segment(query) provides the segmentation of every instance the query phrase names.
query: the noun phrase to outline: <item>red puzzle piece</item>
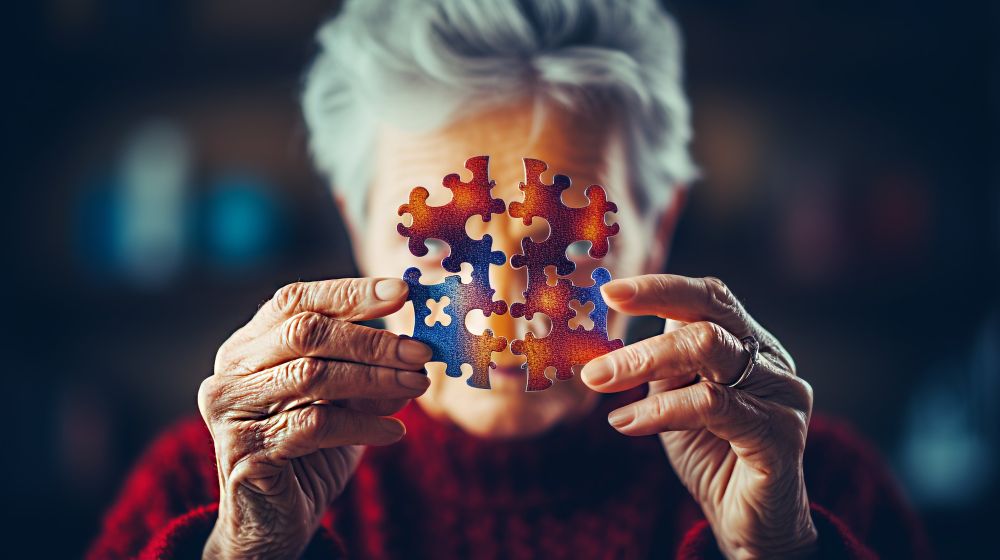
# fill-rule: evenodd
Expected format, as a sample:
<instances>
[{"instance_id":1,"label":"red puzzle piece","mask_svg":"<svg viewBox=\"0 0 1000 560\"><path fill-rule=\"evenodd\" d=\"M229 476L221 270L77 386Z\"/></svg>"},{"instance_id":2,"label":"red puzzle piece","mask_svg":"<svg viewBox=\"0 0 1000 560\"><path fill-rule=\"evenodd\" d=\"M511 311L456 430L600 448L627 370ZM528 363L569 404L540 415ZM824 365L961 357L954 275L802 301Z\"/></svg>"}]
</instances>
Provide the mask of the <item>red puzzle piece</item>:
<instances>
[{"instance_id":1,"label":"red puzzle piece","mask_svg":"<svg viewBox=\"0 0 1000 560\"><path fill-rule=\"evenodd\" d=\"M527 288L524 293L525 302L511 304L511 316L531 318L535 312L542 312L551 319L552 328L544 338L536 338L529 332L524 339L511 342L511 350L515 355L526 355L527 391L544 390L553 384L543 373L549 366L555 368L557 380L572 377L572 366L584 364L591 359L623 346L621 340L609 340L607 333L607 307L600 293L600 286L611 280L609 271L600 267L592 273L593 286L576 286L563 277L552 287L546 283L545 267L555 264L557 275L565 276L575 271L575 264L566 257L568 247L579 240L591 242L590 256L602 259L608 252L608 238L619 231L618 224L607 225L605 214L618 211L616 205L608 201L604 189L597 185L589 186L585 193L590 202L586 207L574 208L566 206L561 197L563 192L570 187L570 179L564 175L555 175L552 186L541 182L540 175L548 168L544 162L532 159L524 159L526 182L519 185L525 200L509 204L509 214L530 225L533 217L545 218L550 226L550 235L540 244L527 237L522 240L522 254L511 256L511 265L516 268L526 267L528 276ZM590 331L579 327L570 330L568 323L576 314L570 306L571 301L595 303L595 309L589 314L595 325Z\"/></svg>"}]
</instances>

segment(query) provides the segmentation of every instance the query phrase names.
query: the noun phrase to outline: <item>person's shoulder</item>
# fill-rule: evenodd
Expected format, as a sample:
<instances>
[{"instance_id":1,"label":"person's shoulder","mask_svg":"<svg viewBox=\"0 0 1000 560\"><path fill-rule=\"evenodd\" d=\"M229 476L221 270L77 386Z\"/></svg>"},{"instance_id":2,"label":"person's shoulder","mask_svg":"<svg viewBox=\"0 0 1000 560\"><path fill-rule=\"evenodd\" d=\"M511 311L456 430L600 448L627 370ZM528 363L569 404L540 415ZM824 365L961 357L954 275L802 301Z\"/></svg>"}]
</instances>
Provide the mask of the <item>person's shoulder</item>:
<instances>
[{"instance_id":1,"label":"person's shoulder","mask_svg":"<svg viewBox=\"0 0 1000 560\"><path fill-rule=\"evenodd\" d=\"M104 538L112 539L96 546L95 551L103 546L120 546L114 539L146 538L178 516L218 500L218 484L213 443L207 428L198 417L181 419L162 431L136 460L105 518ZM131 543L138 547L142 543Z\"/></svg>"},{"instance_id":2,"label":"person's shoulder","mask_svg":"<svg viewBox=\"0 0 1000 560\"><path fill-rule=\"evenodd\" d=\"M811 420L805 452L803 458L803 468L810 497L818 498L824 503L835 503L846 501L870 502L880 496L896 496L899 489L886 460L876 447L847 422L822 415L815 415Z\"/></svg>"},{"instance_id":3,"label":"person's shoulder","mask_svg":"<svg viewBox=\"0 0 1000 560\"><path fill-rule=\"evenodd\" d=\"M199 416L193 415L176 421L161 432L146 449L139 459L135 473L161 480L169 479L182 486L200 488L210 491L217 486L214 444L207 427Z\"/></svg>"},{"instance_id":4,"label":"person's shoulder","mask_svg":"<svg viewBox=\"0 0 1000 560\"><path fill-rule=\"evenodd\" d=\"M857 538L883 557L916 558L929 558L929 547L920 521L908 502L888 463L878 449L845 421L819 415L812 418L803 460L803 467L808 495L811 503L849 528Z\"/></svg>"},{"instance_id":5,"label":"person's shoulder","mask_svg":"<svg viewBox=\"0 0 1000 560\"><path fill-rule=\"evenodd\" d=\"M844 462L851 464L876 462L881 465L882 459L874 446L846 421L823 415L814 415L811 419L808 432L804 461L809 462L810 458L826 464Z\"/></svg>"},{"instance_id":6,"label":"person's shoulder","mask_svg":"<svg viewBox=\"0 0 1000 560\"><path fill-rule=\"evenodd\" d=\"M193 415L179 419L159 433L147 449L146 458L161 457L178 457L190 455L197 456L214 455L214 445L210 434L204 422L199 416Z\"/></svg>"}]
</instances>

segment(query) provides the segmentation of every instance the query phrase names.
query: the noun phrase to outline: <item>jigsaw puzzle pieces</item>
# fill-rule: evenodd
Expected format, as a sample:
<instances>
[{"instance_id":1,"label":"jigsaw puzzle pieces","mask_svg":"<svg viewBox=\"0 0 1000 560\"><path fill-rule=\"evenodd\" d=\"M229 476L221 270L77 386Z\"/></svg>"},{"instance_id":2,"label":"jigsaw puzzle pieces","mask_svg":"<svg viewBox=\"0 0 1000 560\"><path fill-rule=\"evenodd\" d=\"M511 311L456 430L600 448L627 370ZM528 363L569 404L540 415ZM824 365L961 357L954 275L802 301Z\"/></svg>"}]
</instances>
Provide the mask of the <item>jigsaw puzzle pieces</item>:
<instances>
[{"instance_id":1,"label":"jigsaw puzzle pieces","mask_svg":"<svg viewBox=\"0 0 1000 560\"><path fill-rule=\"evenodd\" d=\"M567 207L562 201L562 193L571 186L569 177L556 175L551 186L539 179L548 166L540 160L524 159L525 181L520 186L524 200L509 204L509 215L530 225L534 217L544 218L550 225L550 235L539 243L526 236L521 242L522 252L511 257L511 267L526 269L528 280L523 301L510 305L510 316L530 318L539 312L551 318L552 328L546 336L536 339L532 333L510 343L512 353L526 356L526 391L544 390L553 384L544 371L554 367L557 380L572 377L572 368L623 345L621 341L607 339L607 308L599 289L612 278L604 267L593 270L591 286L576 286L568 278L557 278L554 285L548 285L544 269L553 265L559 277L571 274L577 266L565 255L569 246L578 241L591 243L590 256L601 259L608 253L608 238L618 233L619 225L605 223L605 213L618 211L601 186L591 185L585 192L590 204L580 208ZM469 332L464 323L468 313L478 309L485 315L508 313L507 302L492 300L496 291L490 284L489 265L503 265L507 260L503 252L493 250L490 234L474 240L466 231L467 220L476 215L487 221L506 210L504 201L491 196L495 183L489 178L488 155L469 158L464 166L472 173L472 180L466 183L456 174L445 176L442 185L452 191L452 200L443 206L428 206L429 191L422 187L415 187L397 213L412 216L412 225L398 224L397 231L408 239L409 250L416 256L427 255L426 240L434 238L448 244L451 251L441 262L446 272L459 273L463 262L472 266L471 282L465 284L457 274L447 276L440 284L421 284L421 271L413 266L404 272L415 314L413 337L429 345L434 353L432 360L445 363L447 376L461 377L461 364L469 364L473 371L466 383L476 388L490 388L489 370L496 367L491 353L504 351L509 342L488 329L480 335ZM575 314L572 302L580 306L593 303L591 330L568 327ZM448 302L444 309L451 322L426 324L432 312L446 297Z\"/></svg>"}]
</instances>

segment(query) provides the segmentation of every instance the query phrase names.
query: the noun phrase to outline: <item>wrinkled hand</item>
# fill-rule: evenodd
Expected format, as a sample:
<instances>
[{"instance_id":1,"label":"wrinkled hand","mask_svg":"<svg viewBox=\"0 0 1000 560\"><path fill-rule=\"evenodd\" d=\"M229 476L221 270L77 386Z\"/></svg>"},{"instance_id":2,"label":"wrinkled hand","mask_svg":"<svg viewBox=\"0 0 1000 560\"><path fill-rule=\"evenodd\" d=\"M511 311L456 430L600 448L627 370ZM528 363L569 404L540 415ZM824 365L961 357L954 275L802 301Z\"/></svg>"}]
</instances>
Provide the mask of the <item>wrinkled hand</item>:
<instances>
[{"instance_id":1,"label":"wrinkled hand","mask_svg":"<svg viewBox=\"0 0 1000 560\"><path fill-rule=\"evenodd\" d=\"M806 556L812 552L817 536L811 517L802 470L802 460L812 403L812 388L796 375L793 360L772 335L753 320L722 282L715 278L695 279L672 275L649 275L613 281L603 287L608 306L628 314L655 315L669 320L666 333L619 349L588 363L580 374L589 387L601 392L620 392L648 382L648 397L612 412L608 420L620 433L635 436L657 433L678 476L703 509L722 552L729 558ZM747 380L736 388L725 387L738 379L750 357L739 339L753 335L760 343L760 358Z\"/></svg>"},{"instance_id":2,"label":"wrinkled hand","mask_svg":"<svg viewBox=\"0 0 1000 560\"><path fill-rule=\"evenodd\" d=\"M399 279L345 279L285 285L249 322L224 343L217 355L214 375L203 381L198 394L199 407L214 440L221 491L219 517L203 554L209 558L296 557L305 549L330 501L340 494L357 465L363 446L396 443L406 432L400 421L386 417L426 390L430 380L419 371L431 356L430 348L416 341L402 339L389 332L350 323L388 315L403 306L407 285Z\"/></svg>"}]
</instances>

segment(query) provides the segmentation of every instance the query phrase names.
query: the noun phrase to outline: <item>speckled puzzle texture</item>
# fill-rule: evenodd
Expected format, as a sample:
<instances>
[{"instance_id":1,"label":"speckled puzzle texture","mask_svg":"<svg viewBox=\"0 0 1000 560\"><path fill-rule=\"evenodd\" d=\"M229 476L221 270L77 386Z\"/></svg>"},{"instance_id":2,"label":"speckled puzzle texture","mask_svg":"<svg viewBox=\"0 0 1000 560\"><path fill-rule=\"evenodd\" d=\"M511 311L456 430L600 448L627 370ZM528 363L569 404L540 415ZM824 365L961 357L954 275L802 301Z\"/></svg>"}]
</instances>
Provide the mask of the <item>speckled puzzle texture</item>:
<instances>
[{"instance_id":1,"label":"speckled puzzle texture","mask_svg":"<svg viewBox=\"0 0 1000 560\"><path fill-rule=\"evenodd\" d=\"M553 381L544 375L547 368L554 367L557 380L571 377L573 367L622 346L622 341L607 339L607 306L600 294L600 286L611 280L610 273L602 267L592 271L593 286L575 286L568 278L558 278L553 286L546 283L545 268L554 266L559 277L571 274L576 265L566 257L567 248L576 241L590 241L590 257L601 258L608 253L608 238L618 233L618 224L606 224L604 215L618 211L601 186L593 185L586 190L589 205L579 208L567 207L560 197L570 185L570 178L557 174L550 186L539 179L548 166L540 160L524 159L525 181L520 186L524 200L510 203L509 215L530 225L533 217L544 218L550 225L550 236L540 243L526 236L522 241L522 252L511 257L511 266L526 269L528 280L523 301L510 305L511 316L530 318L538 312L550 317L553 326L547 335L537 339L530 333L510 344L513 354L526 356L526 391L548 389ZM435 238L447 243L452 251L441 263L447 272L458 273L463 262L472 266L471 282L463 283L457 274L448 276L439 284L427 285L420 283L421 271L412 266L402 276L409 286L415 313L413 337L429 345L434 351L432 361L444 362L448 376L459 377L461 364L469 364L473 371L467 382L471 387L490 388L489 369L495 368L491 353L504 351L509 341L487 330L480 336L467 331L464 317L476 308L486 315L507 313L507 302L492 300L496 290L489 283L489 264L502 265L507 261L503 252L493 250L491 235L475 241L465 232L466 221L475 214L487 221L505 211L505 202L490 195L495 183L489 178L488 155L469 158L465 166L472 174L472 180L465 184L456 173L445 177L442 185L452 191L452 201L442 206L427 206L428 192L423 186L412 189L408 203L400 206L398 214L412 216L411 226L397 225L398 232L408 239L409 250L416 256L427 255L426 239ZM450 301L444 311L452 318L449 324L426 325L430 300L438 302L447 296ZM595 325L590 329L568 327L576 313L569 303L595 304L589 316Z\"/></svg>"},{"instance_id":2,"label":"speckled puzzle texture","mask_svg":"<svg viewBox=\"0 0 1000 560\"><path fill-rule=\"evenodd\" d=\"M577 241L590 241L590 257L602 258L608 253L608 238L618 233L619 224L605 224L605 213L618 211L616 205L608 201L604 188L595 184L584 192L590 203L582 208L570 208L561 201L562 192L570 187L570 179L564 175L555 175L551 185L544 184L539 177L547 168L545 162L525 158L525 182L520 185L524 200L510 203L509 214L530 226L533 217L545 218L550 225L550 236L538 244L529 237L522 239L522 253L510 257L513 268L526 267L528 279L523 303L513 303L510 308L511 316L531 318L538 311L551 318L552 328L546 337L536 338L529 332L523 340L512 341L511 350L514 354L526 356L527 391L544 390L553 383L543 373L548 366L555 367L557 379L566 379L572 376L571 368L624 345L620 340L609 340L607 334L607 307L600 293L600 286L612 280L606 268L596 268L591 275L595 285L583 287L573 285L567 278L559 278L554 286L548 286L544 269L553 264L559 276L565 276L575 271L575 264L566 257L568 246ZM569 304L574 300L582 303L593 302L596 306L590 316L594 323L593 329L589 331L580 326L570 330L568 321L576 315Z\"/></svg>"}]
</instances>

